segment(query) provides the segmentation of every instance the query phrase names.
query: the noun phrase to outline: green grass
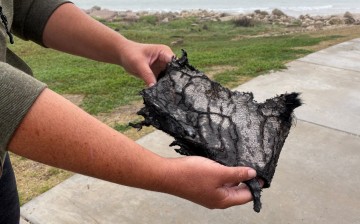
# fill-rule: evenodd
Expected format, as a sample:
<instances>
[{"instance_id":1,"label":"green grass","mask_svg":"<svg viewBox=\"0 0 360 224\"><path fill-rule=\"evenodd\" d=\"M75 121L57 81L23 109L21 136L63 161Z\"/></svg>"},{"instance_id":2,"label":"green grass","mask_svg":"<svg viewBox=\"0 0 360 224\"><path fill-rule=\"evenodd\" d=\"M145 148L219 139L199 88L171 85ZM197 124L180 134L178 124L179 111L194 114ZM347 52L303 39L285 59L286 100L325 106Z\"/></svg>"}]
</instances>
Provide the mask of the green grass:
<instances>
[{"instance_id":1,"label":"green grass","mask_svg":"<svg viewBox=\"0 0 360 224\"><path fill-rule=\"evenodd\" d=\"M132 127L127 124L117 124L119 123L115 124L114 129L120 132L124 132L131 129Z\"/></svg>"},{"instance_id":2,"label":"green grass","mask_svg":"<svg viewBox=\"0 0 360 224\"><path fill-rule=\"evenodd\" d=\"M195 18L190 18L175 20L168 23L159 23L153 16L142 17L138 23L126 24L119 21L105 24L112 28L120 30L123 35L136 41L147 43L159 43L168 45L173 41L180 38L184 40L184 45L173 47L175 54L181 54L181 48L187 49L190 63L201 70L208 70L211 66L222 65L231 65L237 69L215 75L214 79L224 85L230 87L234 87L241 76L256 76L272 70L283 69L285 63L312 52L301 48L318 44L322 41L339 37L335 36L314 38L308 35L301 35L297 34L273 37L236 38L243 35L252 36L281 30L281 27L258 24L251 28L237 27L231 22L200 22ZM140 99L138 93L144 86L143 82L127 74L121 67L97 62L39 47L31 42L27 42L16 39L14 45L10 47L25 60L32 68L36 78L48 84L50 88L61 94L81 94L85 95L82 107L90 113L95 114L102 112L108 112L115 108Z\"/></svg>"}]
</instances>

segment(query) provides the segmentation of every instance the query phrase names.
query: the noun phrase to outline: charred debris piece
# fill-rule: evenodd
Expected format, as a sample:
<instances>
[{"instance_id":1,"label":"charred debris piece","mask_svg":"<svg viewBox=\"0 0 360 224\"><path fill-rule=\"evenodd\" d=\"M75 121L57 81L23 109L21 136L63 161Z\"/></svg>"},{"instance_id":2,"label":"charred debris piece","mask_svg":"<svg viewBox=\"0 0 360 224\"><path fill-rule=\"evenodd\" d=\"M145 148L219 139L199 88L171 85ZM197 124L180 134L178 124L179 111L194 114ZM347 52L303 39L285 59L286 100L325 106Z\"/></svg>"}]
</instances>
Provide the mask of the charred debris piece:
<instances>
[{"instance_id":1,"label":"charred debris piece","mask_svg":"<svg viewBox=\"0 0 360 224\"><path fill-rule=\"evenodd\" d=\"M264 182L264 188L268 188L274 175L276 166L283 146L292 124L292 111L301 104L298 93L286 93L267 100L263 103L257 103L253 98L253 93L232 91L211 80L203 73L196 69L188 63L187 55L185 51L180 59L174 58L159 76L157 84L141 91L145 106L137 113L146 119L139 123L129 125L139 129L143 126L151 125L173 136L175 140L170 146L178 146L177 152L184 155L196 155L208 158L227 166L246 166L254 168L257 172L258 177L245 182L249 188L253 196L255 212L259 212L261 208L260 194L261 188L257 178L261 178Z\"/></svg>"}]
</instances>

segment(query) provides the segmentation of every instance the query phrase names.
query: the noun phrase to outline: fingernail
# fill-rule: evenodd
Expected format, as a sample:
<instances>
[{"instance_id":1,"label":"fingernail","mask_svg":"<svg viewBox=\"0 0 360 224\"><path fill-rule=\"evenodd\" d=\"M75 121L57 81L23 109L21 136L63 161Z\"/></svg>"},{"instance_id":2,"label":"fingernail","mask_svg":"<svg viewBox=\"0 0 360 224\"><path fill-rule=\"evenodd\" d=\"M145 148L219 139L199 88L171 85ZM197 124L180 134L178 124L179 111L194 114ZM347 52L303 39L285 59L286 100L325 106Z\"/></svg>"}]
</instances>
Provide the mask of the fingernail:
<instances>
[{"instance_id":1,"label":"fingernail","mask_svg":"<svg viewBox=\"0 0 360 224\"><path fill-rule=\"evenodd\" d=\"M248 188L246 184L242 183L239 185L239 189L247 189Z\"/></svg>"},{"instance_id":2,"label":"fingernail","mask_svg":"<svg viewBox=\"0 0 360 224\"><path fill-rule=\"evenodd\" d=\"M151 83L147 86L150 87L151 87L155 85L154 83Z\"/></svg>"},{"instance_id":3,"label":"fingernail","mask_svg":"<svg viewBox=\"0 0 360 224\"><path fill-rule=\"evenodd\" d=\"M249 169L248 172L248 177L251 178L255 178L256 176L257 175L255 170L251 169Z\"/></svg>"}]
</instances>

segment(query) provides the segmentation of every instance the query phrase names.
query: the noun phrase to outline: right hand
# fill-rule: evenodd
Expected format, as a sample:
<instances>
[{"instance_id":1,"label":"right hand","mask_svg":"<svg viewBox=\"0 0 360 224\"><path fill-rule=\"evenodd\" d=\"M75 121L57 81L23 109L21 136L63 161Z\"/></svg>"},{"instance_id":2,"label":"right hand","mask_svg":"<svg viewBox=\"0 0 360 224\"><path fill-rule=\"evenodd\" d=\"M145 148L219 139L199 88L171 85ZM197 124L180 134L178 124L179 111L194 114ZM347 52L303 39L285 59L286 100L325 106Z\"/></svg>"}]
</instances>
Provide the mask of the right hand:
<instances>
[{"instance_id":1,"label":"right hand","mask_svg":"<svg viewBox=\"0 0 360 224\"><path fill-rule=\"evenodd\" d=\"M120 50L120 65L124 67L126 71L142 79L148 85L146 86L151 86L155 84L157 79L156 78L159 73L166 68L167 63L170 62L174 54L170 48L166 45L150 44L146 44L138 43L133 41L127 40L126 44L121 44L123 45Z\"/></svg>"},{"instance_id":2,"label":"right hand","mask_svg":"<svg viewBox=\"0 0 360 224\"><path fill-rule=\"evenodd\" d=\"M238 185L244 181L252 179L256 176L256 172L252 168L244 167L227 167L203 157L191 156L173 159L170 159L170 168L165 181L168 188L163 191L183 198L211 209L220 208L222 209L237 205L241 205L251 201L252 197L251 193L245 184Z\"/></svg>"}]
</instances>

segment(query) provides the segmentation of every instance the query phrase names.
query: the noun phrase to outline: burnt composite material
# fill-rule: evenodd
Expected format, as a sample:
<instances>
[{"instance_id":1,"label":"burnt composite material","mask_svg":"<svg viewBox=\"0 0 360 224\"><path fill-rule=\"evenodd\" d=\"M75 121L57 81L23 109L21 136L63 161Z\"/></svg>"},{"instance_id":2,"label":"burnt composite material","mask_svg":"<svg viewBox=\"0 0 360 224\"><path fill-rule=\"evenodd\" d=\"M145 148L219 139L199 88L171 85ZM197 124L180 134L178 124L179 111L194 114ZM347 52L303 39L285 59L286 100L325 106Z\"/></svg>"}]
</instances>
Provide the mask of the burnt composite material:
<instances>
[{"instance_id":1,"label":"burnt composite material","mask_svg":"<svg viewBox=\"0 0 360 224\"><path fill-rule=\"evenodd\" d=\"M259 212L261 208L260 194L261 188L257 178L260 178L264 181L264 188L268 188L274 175L276 166L283 146L292 124L292 111L301 104L298 93L283 94L267 100L263 103L257 103L253 98L253 93L246 92L231 91L217 83L212 81L203 73L196 69L188 63L186 52L184 50L183 55L180 59L174 58L159 76L157 84L141 91L145 106L137 113L146 119L139 123L130 125L139 129L143 126L151 125L173 136L175 140L170 146L176 145L180 147L175 151L184 155L196 155L208 158L227 166L246 166L254 168L257 172L257 177L244 183L249 187L253 196L255 212Z\"/></svg>"}]
</instances>

